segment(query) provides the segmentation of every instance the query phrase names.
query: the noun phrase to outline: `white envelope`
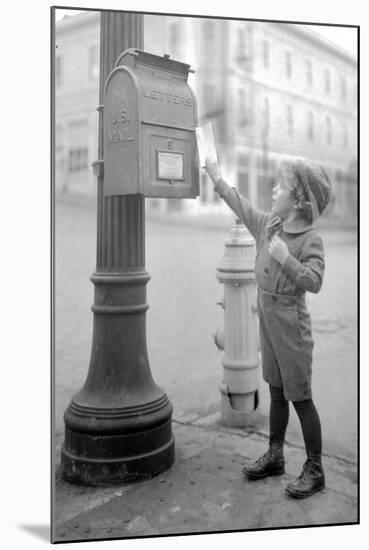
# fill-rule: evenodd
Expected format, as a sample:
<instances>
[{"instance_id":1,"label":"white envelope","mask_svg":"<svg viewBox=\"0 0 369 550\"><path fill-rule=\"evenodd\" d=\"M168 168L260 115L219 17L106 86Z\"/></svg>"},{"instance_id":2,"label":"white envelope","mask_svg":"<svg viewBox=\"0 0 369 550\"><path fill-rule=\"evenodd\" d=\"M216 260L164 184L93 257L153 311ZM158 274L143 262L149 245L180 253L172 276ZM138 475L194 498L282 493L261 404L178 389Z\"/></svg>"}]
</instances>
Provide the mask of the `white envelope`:
<instances>
[{"instance_id":1,"label":"white envelope","mask_svg":"<svg viewBox=\"0 0 369 550\"><path fill-rule=\"evenodd\" d=\"M201 167L205 167L205 158L208 158L210 162L218 162L213 129L212 122L210 121L203 124L196 128L196 133L197 143L199 154L199 159Z\"/></svg>"}]
</instances>

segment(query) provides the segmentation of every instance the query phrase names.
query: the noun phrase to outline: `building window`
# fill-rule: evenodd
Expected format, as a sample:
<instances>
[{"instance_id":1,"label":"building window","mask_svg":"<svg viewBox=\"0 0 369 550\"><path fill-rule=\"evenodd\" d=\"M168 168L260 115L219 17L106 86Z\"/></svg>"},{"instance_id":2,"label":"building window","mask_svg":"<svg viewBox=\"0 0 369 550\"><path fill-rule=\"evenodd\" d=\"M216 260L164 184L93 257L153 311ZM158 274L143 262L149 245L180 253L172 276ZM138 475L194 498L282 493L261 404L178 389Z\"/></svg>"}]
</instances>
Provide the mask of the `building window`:
<instances>
[{"instance_id":1,"label":"building window","mask_svg":"<svg viewBox=\"0 0 369 550\"><path fill-rule=\"evenodd\" d=\"M61 124L57 124L55 128L55 144L57 145L63 143L63 127Z\"/></svg>"},{"instance_id":2,"label":"building window","mask_svg":"<svg viewBox=\"0 0 369 550\"><path fill-rule=\"evenodd\" d=\"M204 40L207 42L211 42L214 38L214 22L211 20L205 20L203 26Z\"/></svg>"},{"instance_id":3,"label":"building window","mask_svg":"<svg viewBox=\"0 0 369 550\"><path fill-rule=\"evenodd\" d=\"M246 99L246 94L244 89L239 89L238 92L238 121L240 126L242 127L246 125L247 124L247 120Z\"/></svg>"},{"instance_id":4,"label":"building window","mask_svg":"<svg viewBox=\"0 0 369 550\"><path fill-rule=\"evenodd\" d=\"M178 56L178 52L181 40L181 30L180 23L172 23L169 28L169 48L172 55Z\"/></svg>"},{"instance_id":5,"label":"building window","mask_svg":"<svg viewBox=\"0 0 369 550\"><path fill-rule=\"evenodd\" d=\"M237 62L243 62L247 61L248 57L248 29L245 27L237 27L237 35L236 58Z\"/></svg>"},{"instance_id":6,"label":"building window","mask_svg":"<svg viewBox=\"0 0 369 550\"><path fill-rule=\"evenodd\" d=\"M262 210L269 211L272 206L271 202L272 196L272 190L276 182L275 183L276 162L269 157L268 150L265 148L264 154L256 158L257 174L257 206Z\"/></svg>"},{"instance_id":7,"label":"building window","mask_svg":"<svg viewBox=\"0 0 369 550\"><path fill-rule=\"evenodd\" d=\"M343 147L346 148L348 147L348 128L347 123L344 123L343 130Z\"/></svg>"},{"instance_id":8,"label":"building window","mask_svg":"<svg viewBox=\"0 0 369 550\"><path fill-rule=\"evenodd\" d=\"M270 126L270 102L268 97L265 97L263 103L263 127L264 133L268 133Z\"/></svg>"},{"instance_id":9,"label":"building window","mask_svg":"<svg viewBox=\"0 0 369 550\"><path fill-rule=\"evenodd\" d=\"M217 203L220 202L220 197L218 193L214 190L213 185L212 188L212 201L213 203Z\"/></svg>"},{"instance_id":10,"label":"building window","mask_svg":"<svg viewBox=\"0 0 369 550\"><path fill-rule=\"evenodd\" d=\"M249 157L247 154L241 153L238 156L238 170L239 168L238 177L238 189L242 195L249 197L249 178L248 174L249 164Z\"/></svg>"},{"instance_id":11,"label":"building window","mask_svg":"<svg viewBox=\"0 0 369 550\"><path fill-rule=\"evenodd\" d=\"M63 73L62 68L63 70L62 63L62 57L59 55L55 57L55 83L57 87L61 86L62 84L62 79Z\"/></svg>"},{"instance_id":12,"label":"building window","mask_svg":"<svg viewBox=\"0 0 369 550\"><path fill-rule=\"evenodd\" d=\"M212 84L206 83L203 87L203 108L204 116L210 116L214 113L215 109L215 86Z\"/></svg>"},{"instance_id":13,"label":"building window","mask_svg":"<svg viewBox=\"0 0 369 550\"><path fill-rule=\"evenodd\" d=\"M340 77L341 87L341 99L344 101L346 101L347 95L347 85L346 78L343 76Z\"/></svg>"},{"instance_id":14,"label":"building window","mask_svg":"<svg viewBox=\"0 0 369 550\"><path fill-rule=\"evenodd\" d=\"M238 164L239 168L241 168L248 169L249 165L249 156L246 154L240 153L238 156Z\"/></svg>"},{"instance_id":15,"label":"building window","mask_svg":"<svg viewBox=\"0 0 369 550\"><path fill-rule=\"evenodd\" d=\"M326 94L330 94L331 90L331 82L330 73L329 69L325 69L324 72L324 89Z\"/></svg>"},{"instance_id":16,"label":"building window","mask_svg":"<svg viewBox=\"0 0 369 550\"><path fill-rule=\"evenodd\" d=\"M238 49L239 57L243 58L244 57L246 56L246 33L244 29L242 28L238 28Z\"/></svg>"},{"instance_id":17,"label":"building window","mask_svg":"<svg viewBox=\"0 0 369 550\"><path fill-rule=\"evenodd\" d=\"M307 60L306 63L306 81L307 89L310 90L312 89L313 82L312 67L312 62L309 60Z\"/></svg>"},{"instance_id":18,"label":"building window","mask_svg":"<svg viewBox=\"0 0 369 550\"><path fill-rule=\"evenodd\" d=\"M309 111L307 114L307 137L309 141L313 141L314 139L314 116L312 111Z\"/></svg>"},{"instance_id":19,"label":"building window","mask_svg":"<svg viewBox=\"0 0 369 550\"><path fill-rule=\"evenodd\" d=\"M285 53L285 69L287 78L291 78L292 76L292 59L291 52L287 51Z\"/></svg>"},{"instance_id":20,"label":"building window","mask_svg":"<svg viewBox=\"0 0 369 550\"><path fill-rule=\"evenodd\" d=\"M246 197L250 196L249 195L249 181L248 174L243 172L239 172L238 175L238 189L241 194Z\"/></svg>"},{"instance_id":21,"label":"building window","mask_svg":"<svg viewBox=\"0 0 369 550\"><path fill-rule=\"evenodd\" d=\"M208 202L209 184L209 178L206 173L202 173L201 176L200 195L200 202L202 203L206 203Z\"/></svg>"},{"instance_id":22,"label":"building window","mask_svg":"<svg viewBox=\"0 0 369 550\"><path fill-rule=\"evenodd\" d=\"M89 80L94 80L98 78L99 74L98 52L98 49L97 45L94 45L89 47L88 52L88 76Z\"/></svg>"},{"instance_id":23,"label":"building window","mask_svg":"<svg viewBox=\"0 0 369 550\"><path fill-rule=\"evenodd\" d=\"M88 151L87 147L80 147L74 148L69 150L69 159L68 166L69 172L79 172L87 169L88 163Z\"/></svg>"},{"instance_id":24,"label":"building window","mask_svg":"<svg viewBox=\"0 0 369 550\"><path fill-rule=\"evenodd\" d=\"M330 116L328 114L326 117L326 141L329 146L332 142L332 121Z\"/></svg>"},{"instance_id":25,"label":"building window","mask_svg":"<svg viewBox=\"0 0 369 550\"><path fill-rule=\"evenodd\" d=\"M56 170L62 170L63 166L63 128L60 124L55 127L55 164Z\"/></svg>"},{"instance_id":26,"label":"building window","mask_svg":"<svg viewBox=\"0 0 369 550\"><path fill-rule=\"evenodd\" d=\"M286 110L287 129L289 137L290 136L292 136L294 131L294 122L292 105L290 104L288 104Z\"/></svg>"},{"instance_id":27,"label":"building window","mask_svg":"<svg viewBox=\"0 0 369 550\"><path fill-rule=\"evenodd\" d=\"M269 46L269 42L265 40L263 40L262 43L262 50L263 64L265 69L268 69L269 67L270 57Z\"/></svg>"}]
</instances>

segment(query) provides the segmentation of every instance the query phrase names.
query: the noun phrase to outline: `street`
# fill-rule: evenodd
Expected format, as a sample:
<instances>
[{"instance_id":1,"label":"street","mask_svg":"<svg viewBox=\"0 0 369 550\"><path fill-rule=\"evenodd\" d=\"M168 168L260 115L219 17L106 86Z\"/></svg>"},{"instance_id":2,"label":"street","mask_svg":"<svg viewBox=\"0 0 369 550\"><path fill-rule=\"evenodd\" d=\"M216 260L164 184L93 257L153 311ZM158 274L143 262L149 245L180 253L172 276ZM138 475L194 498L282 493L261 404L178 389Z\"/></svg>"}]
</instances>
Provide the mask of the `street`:
<instances>
[{"instance_id":1,"label":"street","mask_svg":"<svg viewBox=\"0 0 369 550\"><path fill-rule=\"evenodd\" d=\"M219 229L176 223L148 219L146 223L146 268L152 277L147 287L147 300L150 306L147 316L147 341L150 365L156 383L165 389L174 407L173 419L177 420L216 416L219 410L220 396L218 386L222 379L221 353L215 347L212 335L222 324L223 311L215 304L222 298L223 290L216 278L215 269L222 255L229 226ZM323 452L353 461L357 459L357 246L355 232L324 229L321 234L325 243L326 261L326 273L322 291L316 295L308 294L308 306L311 313L315 343L313 373L313 397L321 418L323 434ZM56 205L55 240L55 429L57 444L63 441L63 414L73 394L80 389L86 378L90 355L93 317L90 308L93 303L93 286L89 279L95 268L96 248L96 210L92 207L58 201ZM257 430L267 434L269 399L267 386L260 377L260 393L262 421ZM304 445L296 414L291 406L287 441Z\"/></svg>"}]
</instances>

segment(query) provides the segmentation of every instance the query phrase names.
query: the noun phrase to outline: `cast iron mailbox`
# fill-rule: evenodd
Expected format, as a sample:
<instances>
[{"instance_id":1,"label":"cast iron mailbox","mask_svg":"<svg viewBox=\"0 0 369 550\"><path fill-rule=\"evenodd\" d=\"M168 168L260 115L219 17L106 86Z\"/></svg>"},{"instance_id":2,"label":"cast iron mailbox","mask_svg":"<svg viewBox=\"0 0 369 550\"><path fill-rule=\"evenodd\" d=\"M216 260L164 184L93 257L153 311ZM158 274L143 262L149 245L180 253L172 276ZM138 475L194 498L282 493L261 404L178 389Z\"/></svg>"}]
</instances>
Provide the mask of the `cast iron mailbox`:
<instances>
[{"instance_id":1,"label":"cast iron mailbox","mask_svg":"<svg viewBox=\"0 0 369 550\"><path fill-rule=\"evenodd\" d=\"M104 95L104 194L108 196L134 194L140 193L147 197L194 198L199 195L199 175L195 129L197 122L196 99L187 82L190 66L171 59L167 55L161 57L136 49L127 49L118 59L114 69L107 78Z\"/></svg>"}]
</instances>

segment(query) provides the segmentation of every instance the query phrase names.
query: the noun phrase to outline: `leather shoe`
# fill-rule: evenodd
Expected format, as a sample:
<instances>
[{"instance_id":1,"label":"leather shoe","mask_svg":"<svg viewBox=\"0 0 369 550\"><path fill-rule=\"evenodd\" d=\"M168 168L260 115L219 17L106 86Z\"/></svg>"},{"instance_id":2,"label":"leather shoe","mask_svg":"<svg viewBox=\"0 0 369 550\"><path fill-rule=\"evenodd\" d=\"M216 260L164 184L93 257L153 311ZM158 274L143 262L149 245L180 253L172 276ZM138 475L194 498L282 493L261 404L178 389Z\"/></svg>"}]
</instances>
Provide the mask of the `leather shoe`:
<instances>
[{"instance_id":1,"label":"leather shoe","mask_svg":"<svg viewBox=\"0 0 369 550\"><path fill-rule=\"evenodd\" d=\"M272 441L267 452L261 457L254 462L246 465L242 470L245 476L252 480L257 480L262 479L268 476L281 475L285 473L285 462L283 454L283 442Z\"/></svg>"},{"instance_id":2,"label":"leather shoe","mask_svg":"<svg viewBox=\"0 0 369 550\"><path fill-rule=\"evenodd\" d=\"M321 462L321 455L315 455L311 453L308 453L308 457L304 465L300 476L293 482L289 483L286 487L286 493L290 496L296 498L305 498L310 496L316 492L325 489L325 477Z\"/></svg>"}]
</instances>

